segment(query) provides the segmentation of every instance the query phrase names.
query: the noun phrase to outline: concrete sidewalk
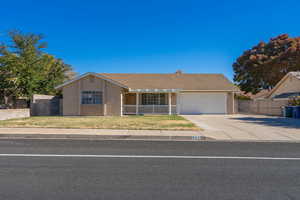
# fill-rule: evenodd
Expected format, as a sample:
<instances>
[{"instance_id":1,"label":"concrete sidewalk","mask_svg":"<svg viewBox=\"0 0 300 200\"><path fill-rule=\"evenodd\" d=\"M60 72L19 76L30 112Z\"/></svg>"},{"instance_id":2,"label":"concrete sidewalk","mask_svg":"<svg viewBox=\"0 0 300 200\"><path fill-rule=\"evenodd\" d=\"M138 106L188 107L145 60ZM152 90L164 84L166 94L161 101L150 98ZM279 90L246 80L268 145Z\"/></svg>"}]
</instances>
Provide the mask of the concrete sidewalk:
<instances>
[{"instance_id":1,"label":"concrete sidewalk","mask_svg":"<svg viewBox=\"0 0 300 200\"><path fill-rule=\"evenodd\" d=\"M204 138L200 131L179 131L157 130L125 130L103 129L69 129L47 128L0 128L0 138L54 138L65 139L63 138L72 139L131 139L168 140L202 140L208 138Z\"/></svg>"}]
</instances>

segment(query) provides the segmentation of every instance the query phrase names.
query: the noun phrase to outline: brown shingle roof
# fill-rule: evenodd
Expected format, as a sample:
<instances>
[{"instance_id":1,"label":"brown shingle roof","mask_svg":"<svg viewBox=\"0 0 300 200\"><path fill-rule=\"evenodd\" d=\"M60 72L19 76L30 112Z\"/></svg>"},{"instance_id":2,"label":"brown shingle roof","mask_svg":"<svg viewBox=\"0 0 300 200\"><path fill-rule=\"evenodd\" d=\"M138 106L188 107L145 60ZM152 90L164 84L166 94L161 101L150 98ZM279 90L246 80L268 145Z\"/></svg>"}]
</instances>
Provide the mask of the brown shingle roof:
<instances>
[{"instance_id":1,"label":"brown shingle roof","mask_svg":"<svg viewBox=\"0 0 300 200\"><path fill-rule=\"evenodd\" d=\"M214 91L218 90L235 91L239 91L239 89L227 79L224 75L220 74L187 74L183 73L178 74L174 73L175 74L137 74L133 73L131 74L119 73L101 73L99 74L118 82L132 89L171 89L194 90L201 90Z\"/></svg>"},{"instance_id":2,"label":"brown shingle roof","mask_svg":"<svg viewBox=\"0 0 300 200\"><path fill-rule=\"evenodd\" d=\"M246 96L252 99L262 99L267 97L270 91L266 89L264 89L259 92L255 94L250 93L252 92L246 93L247 92L242 92L242 95Z\"/></svg>"},{"instance_id":3,"label":"brown shingle roof","mask_svg":"<svg viewBox=\"0 0 300 200\"><path fill-rule=\"evenodd\" d=\"M293 72L289 72L275 85L272 89L267 96L268 98L271 97L274 92L279 88L281 84L283 84L288 77L294 77L300 80L300 71L295 71Z\"/></svg>"}]
</instances>

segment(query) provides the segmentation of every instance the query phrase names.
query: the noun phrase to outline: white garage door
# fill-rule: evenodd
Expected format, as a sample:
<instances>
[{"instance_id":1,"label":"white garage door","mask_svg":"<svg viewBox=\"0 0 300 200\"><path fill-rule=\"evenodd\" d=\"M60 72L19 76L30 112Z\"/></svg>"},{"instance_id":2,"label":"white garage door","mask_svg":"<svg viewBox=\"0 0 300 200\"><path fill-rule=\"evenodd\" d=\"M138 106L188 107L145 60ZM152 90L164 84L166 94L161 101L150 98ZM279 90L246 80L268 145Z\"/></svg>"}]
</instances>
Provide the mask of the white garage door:
<instances>
[{"instance_id":1,"label":"white garage door","mask_svg":"<svg viewBox=\"0 0 300 200\"><path fill-rule=\"evenodd\" d=\"M183 114L225 114L226 112L226 93L183 93L181 94L180 95L180 113Z\"/></svg>"}]
</instances>

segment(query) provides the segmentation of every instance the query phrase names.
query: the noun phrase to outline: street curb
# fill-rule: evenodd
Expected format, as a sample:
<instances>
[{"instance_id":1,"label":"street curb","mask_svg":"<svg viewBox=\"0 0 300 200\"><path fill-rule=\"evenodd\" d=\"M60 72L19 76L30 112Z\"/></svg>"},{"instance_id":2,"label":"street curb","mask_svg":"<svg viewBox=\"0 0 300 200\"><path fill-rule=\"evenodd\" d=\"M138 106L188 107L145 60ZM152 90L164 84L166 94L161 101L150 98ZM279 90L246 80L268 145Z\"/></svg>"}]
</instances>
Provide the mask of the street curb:
<instances>
[{"instance_id":1,"label":"street curb","mask_svg":"<svg viewBox=\"0 0 300 200\"><path fill-rule=\"evenodd\" d=\"M203 136L157 136L135 135L89 135L69 134L0 134L0 139L57 139L84 140L162 140L167 141L165 140L174 141L203 141L212 140L214 139Z\"/></svg>"},{"instance_id":2,"label":"street curb","mask_svg":"<svg viewBox=\"0 0 300 200\"><path fill-rule=\"evenodd\" d=\"M202 142L200 141L207 142L218 142L239 143L245 143L249 142L260 143L300 143L300 140L291 141L287 140L219 140L212 138L204 136L158 136L136 135L92 135L72 134L0 134L0 140L5 139L52 139L71 140L69 141L76 140L132 140L155 141L193 141L198 142L196 141Z\"/></svg>"}]
</instances>

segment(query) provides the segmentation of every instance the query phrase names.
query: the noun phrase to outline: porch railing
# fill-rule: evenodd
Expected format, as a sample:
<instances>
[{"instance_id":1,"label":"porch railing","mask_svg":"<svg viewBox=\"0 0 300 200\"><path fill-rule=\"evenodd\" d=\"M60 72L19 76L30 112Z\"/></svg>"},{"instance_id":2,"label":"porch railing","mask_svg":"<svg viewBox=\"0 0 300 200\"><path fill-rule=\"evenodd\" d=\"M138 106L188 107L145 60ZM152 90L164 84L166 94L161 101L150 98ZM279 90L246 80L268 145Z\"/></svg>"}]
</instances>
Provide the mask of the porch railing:
<instances>
[{"instance_id":1,"label":"porch railing","mask_svg":"<svg viewBox=\"0 0 300 200\"><path fill-rule=\"evenodd\" d=\"M169 114L169 105L123 105L123 114L164 114ZM171 105L171 114L176 114L176 105ZM138 113L136 111L136 109L138 109Z\"/></svg>"}]
</instances>

